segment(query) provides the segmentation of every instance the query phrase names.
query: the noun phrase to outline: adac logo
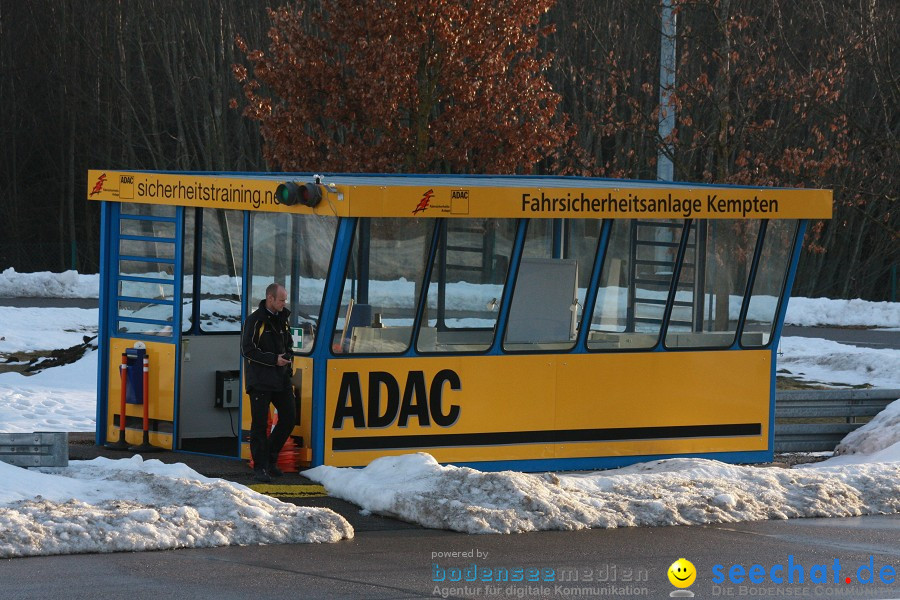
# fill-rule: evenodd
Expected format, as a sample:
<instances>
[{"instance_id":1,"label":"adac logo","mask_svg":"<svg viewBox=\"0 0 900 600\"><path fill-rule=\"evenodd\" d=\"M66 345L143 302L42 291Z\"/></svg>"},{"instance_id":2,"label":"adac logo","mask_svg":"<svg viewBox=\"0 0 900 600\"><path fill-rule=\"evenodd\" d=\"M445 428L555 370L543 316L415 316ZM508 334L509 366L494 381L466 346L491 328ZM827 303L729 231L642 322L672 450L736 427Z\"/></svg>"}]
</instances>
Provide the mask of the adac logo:
<instances>
[{"instance_id":1,"label":"adac logo","mask_svg":"<svg viewBox=\"0 0 900 600\"><path fill-rule=\"evenodd\" d=\"M413 216L414 215L427 209L434 194L433 190L429 189L428 191L424 193L416 208L412 212Z\"/></svg>"},{"instance_id":2,"label":"adac logo","mask_svg":"<svg viewBox=\"0 0 900 600\"><path fill-rule=\"evenodd\" d=\"M92 196L99 193L103 191L103 185L107 178L107 174L103 173L98 178L92 190L88 196Z\"/></svg>"},{"instance_id":3,"label":"adac logo","mask_svg":"<svg viewBox=\"0 0 900 600\"><path fill-rule=\"evenodd\" d=\"M454 404L445 407L443 403L445 385L454 392L462 390L460 376L452 369L443 369L433 376L429 387L424 370L408 371L404 386L392 373L381 371L368 372L368 386L364 385L359 372L348 371L342 375L332 426L336 430L342 430L346 418L351 418L355 429L394 427L406 428L411 419L417 419L419 427L430 427L432 422L439 427L452 427L460 418L461 406Z\"/></svg>"},{"instance_id":4,"label":"adac logo","mask_svg":"<svg viewBox=\"0 0 900 600\"><path fill-rule=\"evenodd\" d=\"M670 583L677 588L681 588L670 592L670 597L694 597L694 593L687 589L694 583L697 573L696 569L692 563L684 558L680 558L669 566L667 573Z\"/></svg>"}]
</instances>

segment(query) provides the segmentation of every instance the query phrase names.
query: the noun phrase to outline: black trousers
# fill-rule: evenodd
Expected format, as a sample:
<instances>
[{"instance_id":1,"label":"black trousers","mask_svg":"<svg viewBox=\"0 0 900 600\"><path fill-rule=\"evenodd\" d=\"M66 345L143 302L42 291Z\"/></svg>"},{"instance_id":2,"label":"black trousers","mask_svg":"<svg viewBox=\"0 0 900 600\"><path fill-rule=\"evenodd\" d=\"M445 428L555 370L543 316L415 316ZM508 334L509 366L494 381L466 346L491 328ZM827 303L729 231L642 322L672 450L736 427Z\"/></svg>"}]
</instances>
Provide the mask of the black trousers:
<instances>
[{"instance_id":1,"label":"black trousers","mask_svg":"<svg viewBox=\"0 0 900 600\"><path fill-rule=\"evenodd\" d=\"M251 417L250 448L255 469L266 468L277 463L278 455L294 427L297 419L295 401L292 388L281 391L250 391ZM278 412L278 422L268 435L268 417L270 402Z\"/></svg>"}]
</instances>

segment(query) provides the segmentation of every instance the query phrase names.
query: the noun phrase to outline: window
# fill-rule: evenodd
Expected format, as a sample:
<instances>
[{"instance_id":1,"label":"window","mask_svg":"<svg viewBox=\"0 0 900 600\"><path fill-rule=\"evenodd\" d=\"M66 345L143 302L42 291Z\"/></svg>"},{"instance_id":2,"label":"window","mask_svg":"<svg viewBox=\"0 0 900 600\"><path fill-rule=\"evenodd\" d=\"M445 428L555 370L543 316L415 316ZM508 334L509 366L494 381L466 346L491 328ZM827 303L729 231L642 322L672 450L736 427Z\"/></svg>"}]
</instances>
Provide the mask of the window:
<instances>
[{"instance_id":1,"label":"window","mask_svg":"<svg viewBox=\"0 0 900 600\"><path fill-rule=\"evenodd\" d=\"M587 342L588 349L604 350L653 348L658 342L665 307L672 280L677 250L684 231L684 222L675 220L644 221L632 220L613 220L601 272L597 298L593 310ZM692 248L696 240L692 228L688 233L688 248ZM688 254L684 260L692 259Z\"/></svg>"},{"instance_id":2,"label":"window","mask_svg":"<svg viewBox=\"0 0 900 600\"><path fill-rule=\"evenodd\" d=\"M120 203L120 215L136 215L154 217L163 217L173 219L176 215L177 211L177 207L172 205L144 203Z\"/></svg>"},{"instance_id":3,"label":"window","mask_svg":"<svg viewBox=\"0 0 900 600\"><path fill-rule=\"evenodd\" d=\"M523 257L518 269L504 342L505 350L566 350L574 347L578 324L592 270L598 239L597 232L585 229L583 220L577 222L545 219L533 219L529 221L523 251Z\"/></svg>"},{"instance_id":4,"label":"window","mask_svg":"<svg viewBox=\"0 0 900 600\"><path fill-rule=\"evenodd\" d=\"M422 352L474 352L488 350L492 343L518 222L510 219L443 219L438 222L440 237L428 287L425 313L416 348Z\"/></svg>"},{"instance_id":5,"label":"window","mask_svg":"<svg viewBox=\"0 0 900 600\"><path fill-rule=\"evenodd\" d=\"M675 303L665 336L665 345L670 348L701 347L727 347L733 344L759 230L759 220L700 220L693 223L697 243L686 256L679 275Z\"/></svg>"},{"instance_id":6,"label":"window","mask_svg":"<svg viewBox=\"0 0 900 600\"><path fill-rule=\"evenodd\" d=\"M788 220L767 221L762 250L750 297L747 314L741 337L741 345L747 347L760 347L768 345L773 333L773 329L791 258L793 244L797 229L797 222Z\"/></svg>"},{"instance_id":7,"label":"window","mask_svg":"<svg viewBox=\"0 0 900 600\"><path fill-rule=\"evenodd\" d=\"M159 216L158 212L164 215L175 214L174 208L170 207L160 210L152 205L122 204L119 222L117 300L117 332L167 336L171 336L175 302L175 216Z\"/></svg>"},{"instance_id":8,"label":"window","mask_svg":"<svg viewBox=\"0 0 900 600\"><path fill-rule=\"evenodd\" d=\"M154 298L153 301L119 300L117 304L119 319L118 333L135 333L151 335L172 336L172 329L173 311L172 306L158 303L162 298Z\"/></svg>"},{"instance_id":9,"label":"window","mask_svg":"<svg viewBox=\"0 0 900 600\"><path fill-rule=\"evenodd\" d=\"M195 216L203 209L186 208L184 212L184 223L182 266L182 333L189 333L193 328L193 306L195 298L194 288L195 258Z\"/></svg>"},{"instance_id":10,"label":"window","mask_svg":"<svg viewBox=\"0 0 900 600\"><path fill-rule=\"evenodd\" d=\"M332 255L338 219L330 216L269 213L251 213L250 289L247 311L252 312L265 297L265 289L270 283L277 282L285 286L288 294L288 307L291 312L290 322L294 339L294 352L307 354L311 352L316 338L328 268Z\"/></svg>"},{"instance_id":11,"label":"window","mask_svg":"<svg viewBox=\"0 0 900 600\"><path fill-rule=\"evenodd\" d=\"M201 213L202 221L200 271L199 318L200 330L207 332L239 332L241 328L242 279L241 274L243 263L243 211L212 209L203 209Z\"/></svg>"},{"instance_id":12,"label":"window","mask_svg":"<svg viewBox=\"0 0 900 600\"><path fill-rule=\"evenodd\" d=\"M175 223L172 221L159 221L147 219L133 219L126 217L123 211L120 223L120 236L141 236L154 238L174 240L176 233ZM124 254L134 254L134 247L129 239L120 239L120 252Z\"/></svg>"},{"instance_id":13,"label":"window","mask_svg":"<svg viewBox=\"0 0 900 600\"><path fill-rule=\"evenodd\" d=\"M424 282L424 274L435 224L435 219L379 218L360 218L357 224L345 277L332 347L336 353L400 353L408 349L411 342L415 315Z\"/></svg>"}]
</instances>

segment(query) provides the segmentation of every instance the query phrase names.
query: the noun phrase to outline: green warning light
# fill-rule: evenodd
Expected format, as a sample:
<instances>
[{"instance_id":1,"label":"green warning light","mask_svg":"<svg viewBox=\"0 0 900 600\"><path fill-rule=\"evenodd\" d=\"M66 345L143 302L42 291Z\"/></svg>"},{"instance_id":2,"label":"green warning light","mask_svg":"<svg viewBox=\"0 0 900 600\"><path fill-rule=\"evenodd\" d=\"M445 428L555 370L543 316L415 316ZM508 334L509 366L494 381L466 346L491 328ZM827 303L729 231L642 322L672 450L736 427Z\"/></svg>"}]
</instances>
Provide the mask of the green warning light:
<instances>
[{"instance_id":1,"label":"green warning light","mask_svg":"<svg viewBox=\"0 0 900 600\"><path fill-rule=\"evenodd\" d=\"M292 206L298 203L305 206L314 207L322 200L322 192L319 185L312 183L285 182L277 186L275 193L275 197L279 203L288 206Z\"/></svg>"}]
</instances>

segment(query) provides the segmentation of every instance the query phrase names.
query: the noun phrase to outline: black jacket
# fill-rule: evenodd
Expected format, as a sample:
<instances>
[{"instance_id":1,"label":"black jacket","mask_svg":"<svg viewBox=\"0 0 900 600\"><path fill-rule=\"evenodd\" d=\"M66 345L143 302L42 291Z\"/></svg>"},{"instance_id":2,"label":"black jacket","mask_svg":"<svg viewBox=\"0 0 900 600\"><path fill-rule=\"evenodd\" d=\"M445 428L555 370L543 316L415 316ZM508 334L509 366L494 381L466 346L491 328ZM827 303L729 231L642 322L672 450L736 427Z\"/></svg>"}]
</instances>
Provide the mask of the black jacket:
<instances>
[{"instance_id":1,"label":"black jacket","mask_svg":"<svg viewBox=\"0 0 900 600\"><path fill-rule=\"evenodd\" d=\"M277 359L279 355L292 355L292 338L289 326L290 311L286 309L275 315L268 312L263 299L255 311L245 321L242 333L241 351L245 361L244 377L246 391L282 391L290 388L291 366L277 367Z\"/></svg>"}]
</instances>

